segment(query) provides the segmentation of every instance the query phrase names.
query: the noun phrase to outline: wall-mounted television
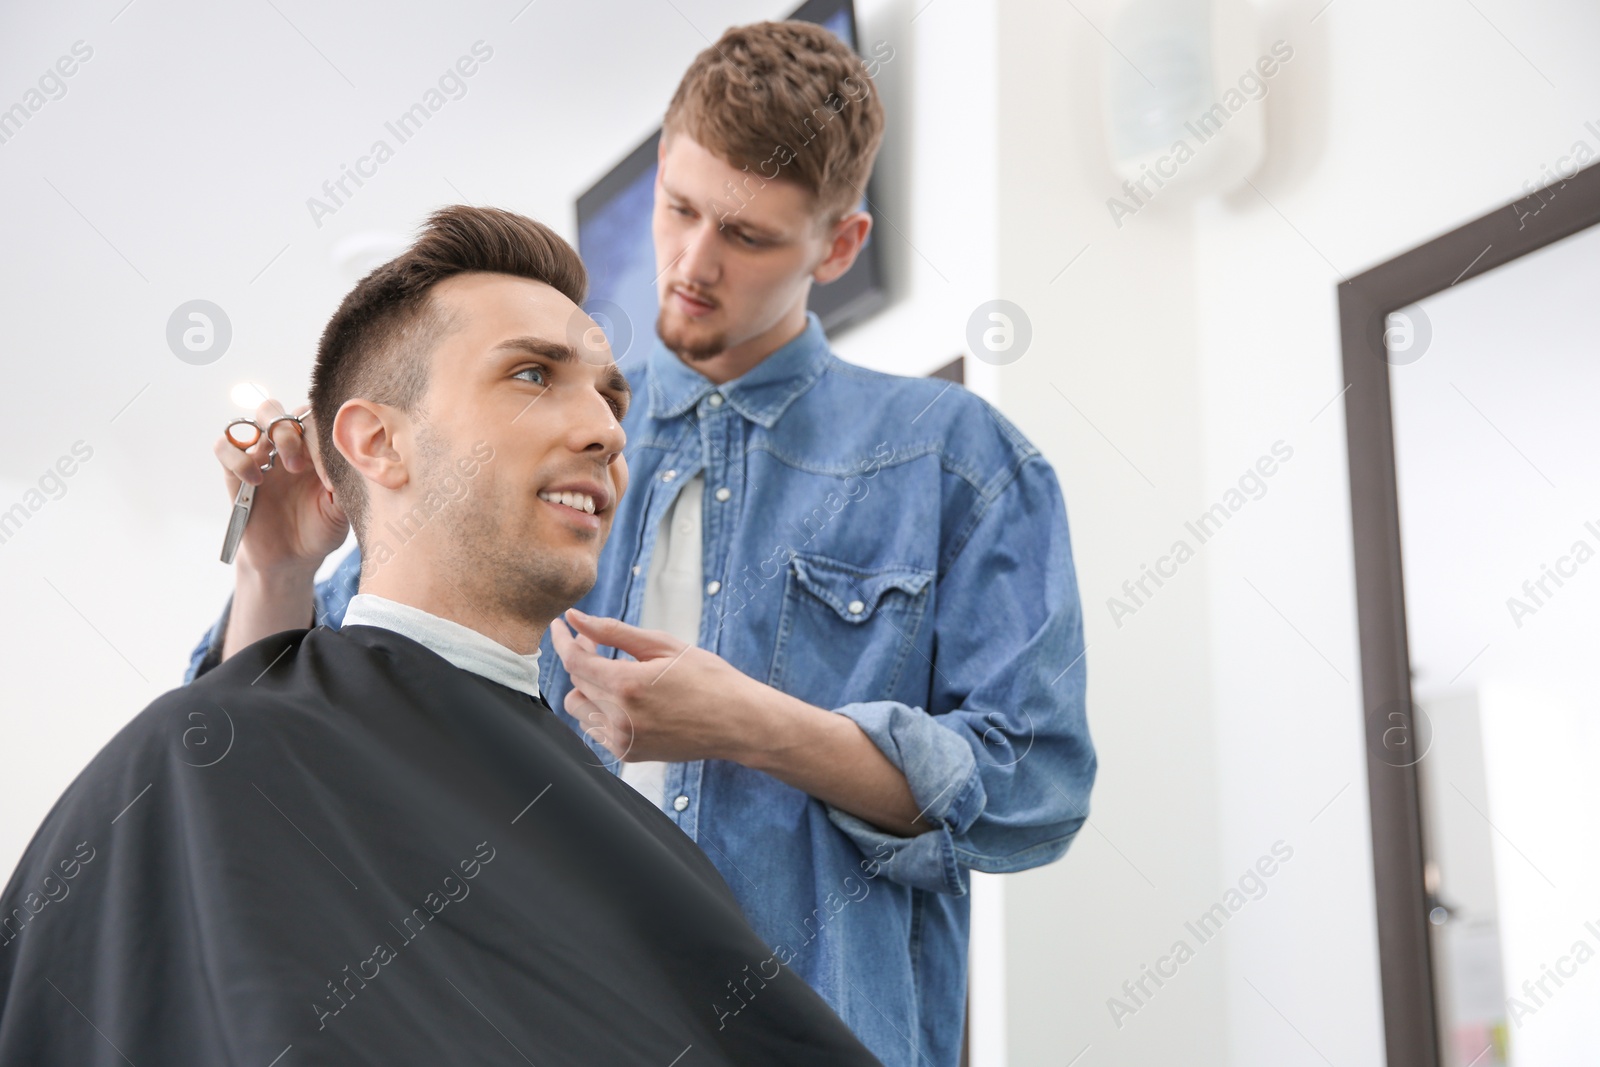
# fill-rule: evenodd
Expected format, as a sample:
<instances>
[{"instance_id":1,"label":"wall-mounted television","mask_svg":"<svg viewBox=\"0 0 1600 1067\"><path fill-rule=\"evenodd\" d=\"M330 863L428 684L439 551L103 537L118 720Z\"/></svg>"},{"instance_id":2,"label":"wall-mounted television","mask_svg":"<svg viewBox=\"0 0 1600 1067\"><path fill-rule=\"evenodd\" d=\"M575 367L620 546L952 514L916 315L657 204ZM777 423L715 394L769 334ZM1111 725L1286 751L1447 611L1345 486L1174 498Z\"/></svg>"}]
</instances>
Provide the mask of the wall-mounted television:
<instances>
[{"instance_id":1,"label":"wall-mounted television","mask_svg":"<svg viewBox=\"0 0 1600 1067\"><path fill-rule=\"evenodd\" d=\"M591 278L588 308L605 330L619 362L648 349L658 313L655 260L651 231L659 128L577 199L578 246ZM870 180L860 208L874 214L874 230L849 272L827 285L813 285L808 304L831 334L881 309L887 298L876 234L881 223L873 206L877 199L874 180ZM859 53L853 0L809 0L788 17L825 26ZM627 319L618 323L608 304L620 308Z\"/></svg>"}]
</instances>

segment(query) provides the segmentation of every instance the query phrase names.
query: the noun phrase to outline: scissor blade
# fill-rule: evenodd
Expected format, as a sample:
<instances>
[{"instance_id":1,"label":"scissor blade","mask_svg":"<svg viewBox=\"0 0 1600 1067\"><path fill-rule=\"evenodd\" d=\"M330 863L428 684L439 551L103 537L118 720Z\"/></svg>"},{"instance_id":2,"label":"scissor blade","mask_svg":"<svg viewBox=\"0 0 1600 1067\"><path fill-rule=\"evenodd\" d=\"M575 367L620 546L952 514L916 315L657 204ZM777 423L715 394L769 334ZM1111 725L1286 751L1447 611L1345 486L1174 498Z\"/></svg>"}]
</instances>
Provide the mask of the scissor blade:
<instances>
[{"instance_id":1,"label":"scissor blade","mask_svg":"<svg viewBox=\"0 0 1600 1067\"><path fill-rule=\"evenodd\" d=\"M226 564L232 564L242 539L252 509L255 487L244 482L237 493L227 529L221 555L221 561Z\"/></svg>"}]
</instances>

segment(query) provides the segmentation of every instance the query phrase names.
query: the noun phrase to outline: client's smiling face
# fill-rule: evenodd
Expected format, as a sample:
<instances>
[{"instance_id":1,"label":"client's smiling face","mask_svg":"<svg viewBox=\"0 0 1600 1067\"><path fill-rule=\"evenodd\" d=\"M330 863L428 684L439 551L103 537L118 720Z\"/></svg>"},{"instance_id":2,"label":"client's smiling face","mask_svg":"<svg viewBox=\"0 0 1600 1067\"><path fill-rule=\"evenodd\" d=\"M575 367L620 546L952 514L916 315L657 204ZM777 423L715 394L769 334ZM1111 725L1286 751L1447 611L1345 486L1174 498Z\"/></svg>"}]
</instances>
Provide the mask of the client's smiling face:
<instances>
[{"instance_id":1,"label":"client's smiling face","mask_svg":"<svg viewBox=\"0 0 1600 1067\"><path fill-rule=\"evenodd\" d=\"M428 390L412 422L415 432L404 504L414 511L420 503L429 514L428 563L475 608L522 617L554 617L585 595L597 580L599 556L628 480L621 420L631 396L599 328L577 305L550 285L508 275L470 272L435 285L431 299L451 323L432 355Z\"/></svg>"}]
</instances>

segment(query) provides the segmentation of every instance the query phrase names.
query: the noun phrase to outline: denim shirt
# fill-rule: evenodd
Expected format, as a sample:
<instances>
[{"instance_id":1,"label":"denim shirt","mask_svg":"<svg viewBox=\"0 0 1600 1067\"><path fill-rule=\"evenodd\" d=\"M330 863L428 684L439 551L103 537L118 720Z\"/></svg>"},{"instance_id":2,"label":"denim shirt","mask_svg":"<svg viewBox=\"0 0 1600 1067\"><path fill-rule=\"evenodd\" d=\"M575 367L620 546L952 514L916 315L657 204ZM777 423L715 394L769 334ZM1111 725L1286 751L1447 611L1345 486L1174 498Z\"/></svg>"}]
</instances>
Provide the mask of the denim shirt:
<instances>
[{"instance_id":1,"label":"denim shirt","mask_svg":"<svg viewBox=\"0 0 1600 1067\"><path fill-rule=\"evenodd\" d=\"M718 387L656 342L646 357L626 365L636 400L624 420L631 485L620 501L594 589L577 605L584 612L637 623L660 520L686 480L704 472L702 646L757 680L853 720L904 776L930 830L909 838L885 831L762 773L727 760L669 764L663 812L707 851L774 955L730 976L727 998L705 1008L721 1025L738 1025L738 1013L781 962L807 979L888 1067L956 1067L964 1029L969 919L968 870L1012 873L1061 858L1086 817L1097 764L1086 725L1083 625L1064 504L1052 467L995 408L956 384L877 373L836 358L814 313L803 333L739 378ZM354 553L317 590L317 623L338 626L359 575ZM546 635L541 688L557 715L582 732L562 706L571 683ZM217 656L225 616L195 654L192 672ZM617 772L621 764L594 738L584 736L598 759Z\"/></svg>"}]
</instances>

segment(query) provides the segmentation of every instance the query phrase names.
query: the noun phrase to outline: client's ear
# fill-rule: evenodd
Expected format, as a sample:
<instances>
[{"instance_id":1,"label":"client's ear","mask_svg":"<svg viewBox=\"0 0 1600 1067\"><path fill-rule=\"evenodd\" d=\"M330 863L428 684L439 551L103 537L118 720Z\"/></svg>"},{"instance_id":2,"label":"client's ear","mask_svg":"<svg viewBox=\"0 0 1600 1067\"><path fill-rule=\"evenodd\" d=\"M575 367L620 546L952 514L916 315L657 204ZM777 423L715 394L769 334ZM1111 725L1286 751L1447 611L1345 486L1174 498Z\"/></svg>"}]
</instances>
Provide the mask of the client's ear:
<instances>
[{"instance_id":1,"label":"client's ear","mask_svg":"<svg viewBox=\"0 0 1600 1067\"><path fill-rule=\"evenodd\" d=\"M336 414L331 435L334 445L352 467L367 480L390 490L398 490L407 484L409 476L405 461L396 446L396 436L402 429L403 414L393 407L358 398L345 401Z\"/></svg>"}]
</instances>

